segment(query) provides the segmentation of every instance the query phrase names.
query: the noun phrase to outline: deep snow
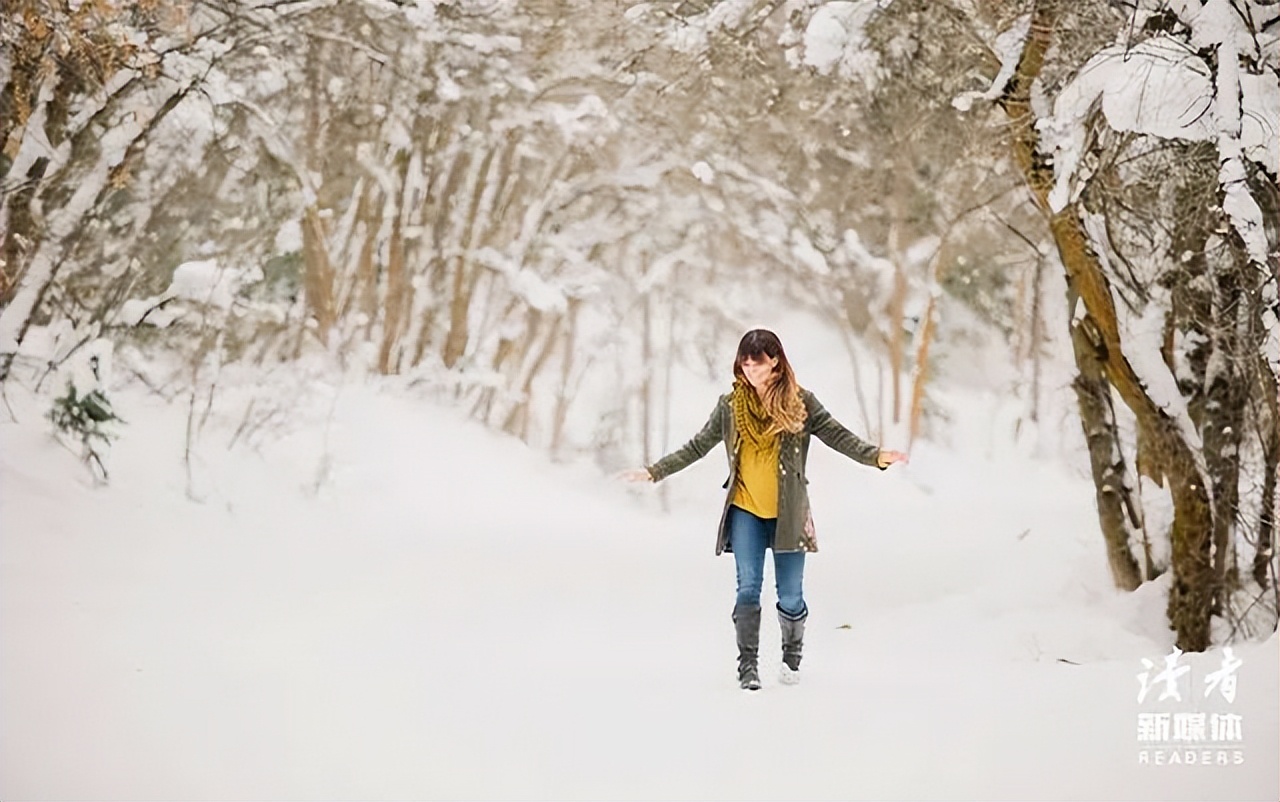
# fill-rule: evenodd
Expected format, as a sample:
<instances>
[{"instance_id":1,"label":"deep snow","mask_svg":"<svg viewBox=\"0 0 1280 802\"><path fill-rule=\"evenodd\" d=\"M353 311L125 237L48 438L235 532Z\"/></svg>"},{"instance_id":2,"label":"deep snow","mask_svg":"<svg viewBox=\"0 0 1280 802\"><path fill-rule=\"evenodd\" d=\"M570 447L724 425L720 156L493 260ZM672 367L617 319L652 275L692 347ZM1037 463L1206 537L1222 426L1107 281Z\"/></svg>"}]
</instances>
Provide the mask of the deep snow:
<instances>
[{"instance_id":1,"label":"deep snow","mask_svg":"<svg viewBox=\"0 0 1280 802\"><path fill-rule=\"evenodd\" d=\"M730 612L734 578L731 558L712 556L724 460L719 451L670 481L672 512L661 514L654 488L622 485L587 464L557 465L392 381L319 380L301 374L228 382L200 441L189 487L182 460L186 407L123 383L112 394L126 425L110 453L111 485L95 488L74 455L51 440L41 416L48 402L11 381L7 396L17 421L0 425L0 799L678 798L913 799L1277 799L1277 639L1235 645L1242 664L1233 712L1243 715L1243 765L1140 765L1137 715L1161 709L1225 712L1225 701L1201 695L1202 678L1221 663L1221 650L1181 658L1194 669L1184 706L1136 700L1143 657L1158 663L1173 643L1163 623L1163 581L1126 596L1110 588L1088 480L1081 473L1009 445L997 422L1002 401L979 389L954 389L941 397L952 418L949 446L917 443L910 466L880 474L814 444L810 473L821 551L809 557L805 592L812 610L800 687L778 684L777 622L765 616L762 692L736 689ZM250 397L288 405L281 424L225 448ZM852 405L814 387L836 417L853 425Z\"/></svg>"}]
</instances>

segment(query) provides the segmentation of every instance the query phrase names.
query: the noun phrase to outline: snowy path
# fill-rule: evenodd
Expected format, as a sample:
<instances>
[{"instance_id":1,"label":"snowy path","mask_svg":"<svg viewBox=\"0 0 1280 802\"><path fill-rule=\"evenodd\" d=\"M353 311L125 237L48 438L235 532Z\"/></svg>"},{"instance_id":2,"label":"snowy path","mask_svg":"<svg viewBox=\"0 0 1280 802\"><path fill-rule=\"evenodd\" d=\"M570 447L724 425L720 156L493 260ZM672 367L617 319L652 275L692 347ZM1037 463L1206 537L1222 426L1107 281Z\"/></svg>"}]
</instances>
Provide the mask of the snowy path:
<instances>
[{"instance_id":1,"label":"snowy path","mask_svg":"<svg viewBox=\"0 0 1280 802\"><path fill-rule=\"evenodd\" d=\"M429 406L348 387L329 435L333 474L316 496L305 491L317 463L317 431L300 431L262 453L211 447L199 481L205 501L187 501L180 466L182 413L135 394L121 407L127 418L149 421L115 445L111 490L84 488L79 465L44 438L42 424L0 425L0 799L679 798L1276 799L1277 640L1244 646L1237 710L1246 718L1245 764L1238 766L1139 766L1134 736L1138 662L1169 651L1156 593L1124 598L1109 589L1086 484L1053 467L1028 461L988 462L920 448L908 473L879 475L814 446L812 489L823 551L809 560L806 583L811 615L802 686L777 685L777 623L765 616L764 690L747 695L733 684L732 562L710 554L723 459L717 454L671 480L676 512L664 517L585 469L548 466L532 453ZM1220 651L1192 663L1199 675L1218 666ZM39 415L17 398L24 422Z\"/></svg>"}]
</instances>

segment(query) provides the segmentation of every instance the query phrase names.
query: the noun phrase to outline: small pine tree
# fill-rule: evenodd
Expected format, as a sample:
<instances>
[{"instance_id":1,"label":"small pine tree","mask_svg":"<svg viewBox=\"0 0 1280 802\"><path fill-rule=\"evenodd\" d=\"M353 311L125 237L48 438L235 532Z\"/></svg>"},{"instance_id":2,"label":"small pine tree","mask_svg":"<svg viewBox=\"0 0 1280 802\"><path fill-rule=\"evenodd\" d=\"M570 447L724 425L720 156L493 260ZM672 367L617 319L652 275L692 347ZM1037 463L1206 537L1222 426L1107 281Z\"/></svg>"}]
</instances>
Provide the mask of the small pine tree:
<instances>
[{"instance_id":1,"label":"small pine tree","mask_svg":"<svg viewBox=\"0 0 1280 802\"><path fill-rule=\"evenodd\" d=\"M73 382L68 381L66 394L56 399L47 416L59 432L79 439L83 447L82 457L92 470L95 463L102 480L107 480L107 470L98 449L108 446L113 436L105 427L107 423L124 421L116 415L109 400L101 390L96 388L84 395L79 394Z\"/></svg>"}]
</instances>

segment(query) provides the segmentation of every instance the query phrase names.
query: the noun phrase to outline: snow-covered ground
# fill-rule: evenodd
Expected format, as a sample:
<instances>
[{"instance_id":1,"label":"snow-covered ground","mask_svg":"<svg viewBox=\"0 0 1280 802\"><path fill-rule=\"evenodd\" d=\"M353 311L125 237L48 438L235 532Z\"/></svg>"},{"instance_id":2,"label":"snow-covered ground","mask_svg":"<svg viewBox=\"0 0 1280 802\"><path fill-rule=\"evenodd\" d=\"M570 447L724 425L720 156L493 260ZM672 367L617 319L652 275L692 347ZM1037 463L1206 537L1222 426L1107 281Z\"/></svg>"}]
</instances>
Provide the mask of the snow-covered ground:
<instances>
[{"instance_id":1,"label":"snow-covered ground","mask_svg":"<svg viewBox=\"0 0 1280 802\"><path fill-rule=\"evenodd\" d=\"M76 457L47 436L46 402L11 381L0 442L0 799L611 799L1277 799L1277 640L1239 644L1236 701L1204 695L1205 677L1223 663L1223 650L1182 657L1181 701L1158 698L1163 682L1137 703L1144 658L1160 667L1173 642L1163 623L1164 581L1127 596L1111 588L1087 478L1055 461L1005 446L990 422L999 398L956 388L945 399L956 435L946 446L918 443L910 466L880 474L814 444L811 487L822 550L807 562L806 590L811 612L801 686L778 685L777 624L766 615L763 691L744 693L734 683L733 558L712 556L724 461L719 452L670 480L671 513L660 512L655 488L623 485L586 465L560 465L386 381L307 381L298 375L285 396L262 383L226 386L200 440L190 479L182 462L187 409L132 386L113 392L125 435L111 447L111 486L96 489ZM1159 712L1241 715L1243 744L1224 751L1231 763L1183 765L1187 752L1176 740L1140 759L1139 716ZM249 397L288 397L279 422L228 447ZM837 417L854 424L852 403L818 393ZM700 420L713 398L686 416Z\"/></svg>"}]
</instances>

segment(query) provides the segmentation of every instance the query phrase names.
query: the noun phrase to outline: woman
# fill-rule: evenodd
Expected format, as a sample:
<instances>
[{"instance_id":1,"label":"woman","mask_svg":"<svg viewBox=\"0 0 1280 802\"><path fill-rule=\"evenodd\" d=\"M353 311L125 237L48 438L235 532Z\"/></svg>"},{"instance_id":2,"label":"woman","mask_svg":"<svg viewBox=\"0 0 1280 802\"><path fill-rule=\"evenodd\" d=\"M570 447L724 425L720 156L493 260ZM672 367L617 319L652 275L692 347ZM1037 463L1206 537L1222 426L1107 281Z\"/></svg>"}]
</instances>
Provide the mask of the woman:
<instances>
[{"instance_id":1,"label":"woman","mask_svg":"<svg viewBox=\"0 0 1280 802\"><path fill-rule=\"evenodd\" d=\"M805 470L810 434L859 463L884 468L907 459L906 455L867 444L836 421L810 392L799 386L777 335L759 328L746 333L740 342L733 366L734 390L720 398L704 428L683 447L646 468L624 472L624 479L657 482L703 458L716 443L725 442L730 474L724 486L728 491L717 536L716 553L733 552L737 571L737 592L733 614L738 646L738 680L742 689L759 690L758 652L761 611L760 601L766 548L773 550L783 654L782 683L798 683L804 626L808 613L802 590L805 553L818 550L807 495Z\"/></svg>"}]
</instances>

